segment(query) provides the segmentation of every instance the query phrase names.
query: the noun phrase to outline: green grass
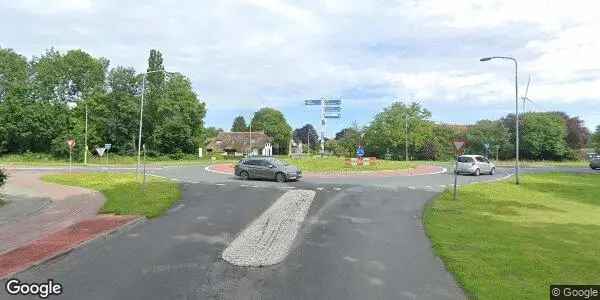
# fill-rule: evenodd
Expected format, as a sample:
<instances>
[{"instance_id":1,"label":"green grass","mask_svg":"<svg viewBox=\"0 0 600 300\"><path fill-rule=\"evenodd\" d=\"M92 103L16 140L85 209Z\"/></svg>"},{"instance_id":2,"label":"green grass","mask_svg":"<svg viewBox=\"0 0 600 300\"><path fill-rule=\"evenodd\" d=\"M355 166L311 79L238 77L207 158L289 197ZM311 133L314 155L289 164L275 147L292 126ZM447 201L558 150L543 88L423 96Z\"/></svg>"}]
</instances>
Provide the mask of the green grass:
<instances>
[{"instance_id":1,"label":"green grass","mask_svg":"<svg viewBox=\"0 0 600 300\"><path fill-rule=\"evenodd\" d=\"M71 186L77 186L96 190L102 192L106 199L105 203L101 210L101 213L112 213L122 215L141 215L151 218L159 216L172 206L174 202L180 199L181 195L180 189L177 183L164 179L153 177L147 177L146 188L142 188L141 176L137 181L135 174L111 173L74 173L72 174L58 174L46 175L41 178L46 181Z\"/></svg>"},{"instance_id":2,"label":"green grass","mask_svg":"<svg viewBox=\"0 0 600 300\"><path fill-rule=\"evenodd\" d=\"M518 186L508 181L470 185L459 189L458 201L453 201L451 192L446 192L427 206L424 215L425 226L435 251L471 297L477 299L548 299L549 285L554 283L573 284L600 284L600 175L595 175L548 173L522 176L522 184Z\"/></svg>"},{"instance_id":3,"label":"green grass","mask_svg":"<svg viewBox=\"0 0 600 300\"><path fill-rule=\"evenodd\" d=\"M524 160L520 162L520 166L523 167L589 167L589 160L561 161L538 161ZM513 167L515 163L514 160L510 160L506 161L499 161L495 162L497 166L509 167Z\"/></svg>"},{"instance_id":4,"label":"green grass","mask_svg":"<svg viewBox=\"0 0 600 300\"><path fill-rule=\"evenodd\" d=\"M68 166L69 162L68 158L57 158L48 154L34 153L26 154L14 154L0 155L0 166L4 165L21 166ZM146 157L146 165L207 165L214 162L208 157L198 158L193 155L185 155L180 159L174 159L168 156L150 157ZM88 166L133 166L137 165L137 156L114 155L109 153L108 160L104 157L100 157L88 156ZM83 158L73 158L73 166L84 166L83 162ZM224 158L220 156L216 156L216 162L232 162L233 160Z\"/></svg>"},{"instance_id":5,"label":"green grass","mask_svg":"<svg viewBox=\"0 0 600 300\"><path fill-rule=\"evenodd\" d=\"M322 172L341 171L345 172L358 171L392 170L414 168L417 164L414 162L379 160L374 164L371 164L367 166L353 166L346 163L347 158L335 157L326 157L322 158L317 156L318 157L290 158L281 158L284 160L298 167L303 171L308 172Z\"/></svg>"}]
</instances>

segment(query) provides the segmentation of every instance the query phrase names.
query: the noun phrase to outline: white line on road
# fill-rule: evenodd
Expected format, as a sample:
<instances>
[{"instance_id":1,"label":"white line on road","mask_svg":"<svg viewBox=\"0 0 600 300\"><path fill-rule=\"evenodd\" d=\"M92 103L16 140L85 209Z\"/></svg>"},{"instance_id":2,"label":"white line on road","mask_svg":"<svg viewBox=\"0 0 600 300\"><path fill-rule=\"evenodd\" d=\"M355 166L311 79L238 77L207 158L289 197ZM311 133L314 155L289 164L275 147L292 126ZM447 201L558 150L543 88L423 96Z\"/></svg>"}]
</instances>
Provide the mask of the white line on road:
<instances>
[{"instance_id":1,"label":"white line on road","mask_svg":"<svg viewBox=\"0 0 600 300\"><path fill-rule=\"evenodd\" d=\"M224 251L222 255L223 259L235 265L242 266L263 266L276 264L284 260L291 248L294 240L307 214L316 192L311 190L291 190L282 195L275 203L245 229L240 234Z\"/></svg>"},{"instance_id":2,"label":"white line on road","mask_svg":"<svg viewBox=\"0 0 600 300\"><path fill-rule=\"evenodd\" d=\"M417 188L413 186L408 186L407 188L411 190L415 190Z\"/></svg>"},{"instance_id":3,"label":"white line on road","mask_svg":"<svg viewBox=\"0 0 600 300\"><path fill-rule=\"evenodd\" d=\"M216 183L217 186L223 186L226 184L222 183Z\"/></svg>"}]
</instances>

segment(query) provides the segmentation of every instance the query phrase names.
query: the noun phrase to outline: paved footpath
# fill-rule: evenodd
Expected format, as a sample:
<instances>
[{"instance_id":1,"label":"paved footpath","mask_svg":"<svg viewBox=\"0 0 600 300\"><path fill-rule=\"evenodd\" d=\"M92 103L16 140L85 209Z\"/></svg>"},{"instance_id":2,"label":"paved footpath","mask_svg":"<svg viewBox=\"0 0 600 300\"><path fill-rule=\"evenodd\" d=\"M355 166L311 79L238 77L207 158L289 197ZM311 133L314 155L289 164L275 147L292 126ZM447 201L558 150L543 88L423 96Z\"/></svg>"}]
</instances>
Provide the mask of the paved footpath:
<instances>
[{"instance_id":1,"label":"paved footpath","mask_svg":"<svg viewBox=\"0 0 600 300\"><path fill-rule=\"evenodd\" d=\"M131 221L137 218L130 216L125 217L108 215L100 216L96 215L106 199L101 193L86 189L75 187L70 187L44 182L40 178L43 174L39 172L23 171L9 173L9 179L3 192L8 202L6 209L0 209L0 217L3 221L0 225L0 278L38 263L47 258L52 257L75 247L83 242Z\"/></svg>"}]
</instances>

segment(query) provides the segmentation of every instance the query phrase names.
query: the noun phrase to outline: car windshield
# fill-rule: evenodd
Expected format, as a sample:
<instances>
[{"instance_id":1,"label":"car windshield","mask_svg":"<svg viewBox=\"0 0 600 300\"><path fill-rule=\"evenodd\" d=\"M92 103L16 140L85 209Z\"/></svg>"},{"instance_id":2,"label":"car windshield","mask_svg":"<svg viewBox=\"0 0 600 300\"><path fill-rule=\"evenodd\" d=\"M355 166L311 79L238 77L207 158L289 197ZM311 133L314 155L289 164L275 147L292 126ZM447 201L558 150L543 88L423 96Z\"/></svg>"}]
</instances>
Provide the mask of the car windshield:
<instances>
[{"instance_id":1,"label":"car windshield","mask_svg":"<svg viewBox=\"0 0 600 300\"><path fill-rule=\"evenodd\" d=\"M458 162L464 163L473 162L473 158L471 157L467 157L462 156L458 157Z\"/></svg>"}]
</instances>

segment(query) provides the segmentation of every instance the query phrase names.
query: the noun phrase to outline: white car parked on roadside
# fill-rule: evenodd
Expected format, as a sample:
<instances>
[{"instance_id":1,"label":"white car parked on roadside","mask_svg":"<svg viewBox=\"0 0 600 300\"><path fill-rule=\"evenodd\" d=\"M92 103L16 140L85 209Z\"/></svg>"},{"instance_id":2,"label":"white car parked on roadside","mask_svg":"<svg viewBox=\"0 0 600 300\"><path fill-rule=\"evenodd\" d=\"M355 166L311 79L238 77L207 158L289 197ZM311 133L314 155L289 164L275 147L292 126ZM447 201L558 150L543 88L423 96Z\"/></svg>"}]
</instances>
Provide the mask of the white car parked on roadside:
<instances>
[{"instance_id":1,"label":"white car parked on roadside","mask_svg":"<svg viewBox=\"0 0 600 300\"><path fill-rule=\"evenodd\" d=\"M494 164L485 157L480 155L462 155L457 158L456 169L457 174L471 174L477 176L481 174L485 174L494 175L496 168L495 164Z\"/></svg>"}]
</instances>

